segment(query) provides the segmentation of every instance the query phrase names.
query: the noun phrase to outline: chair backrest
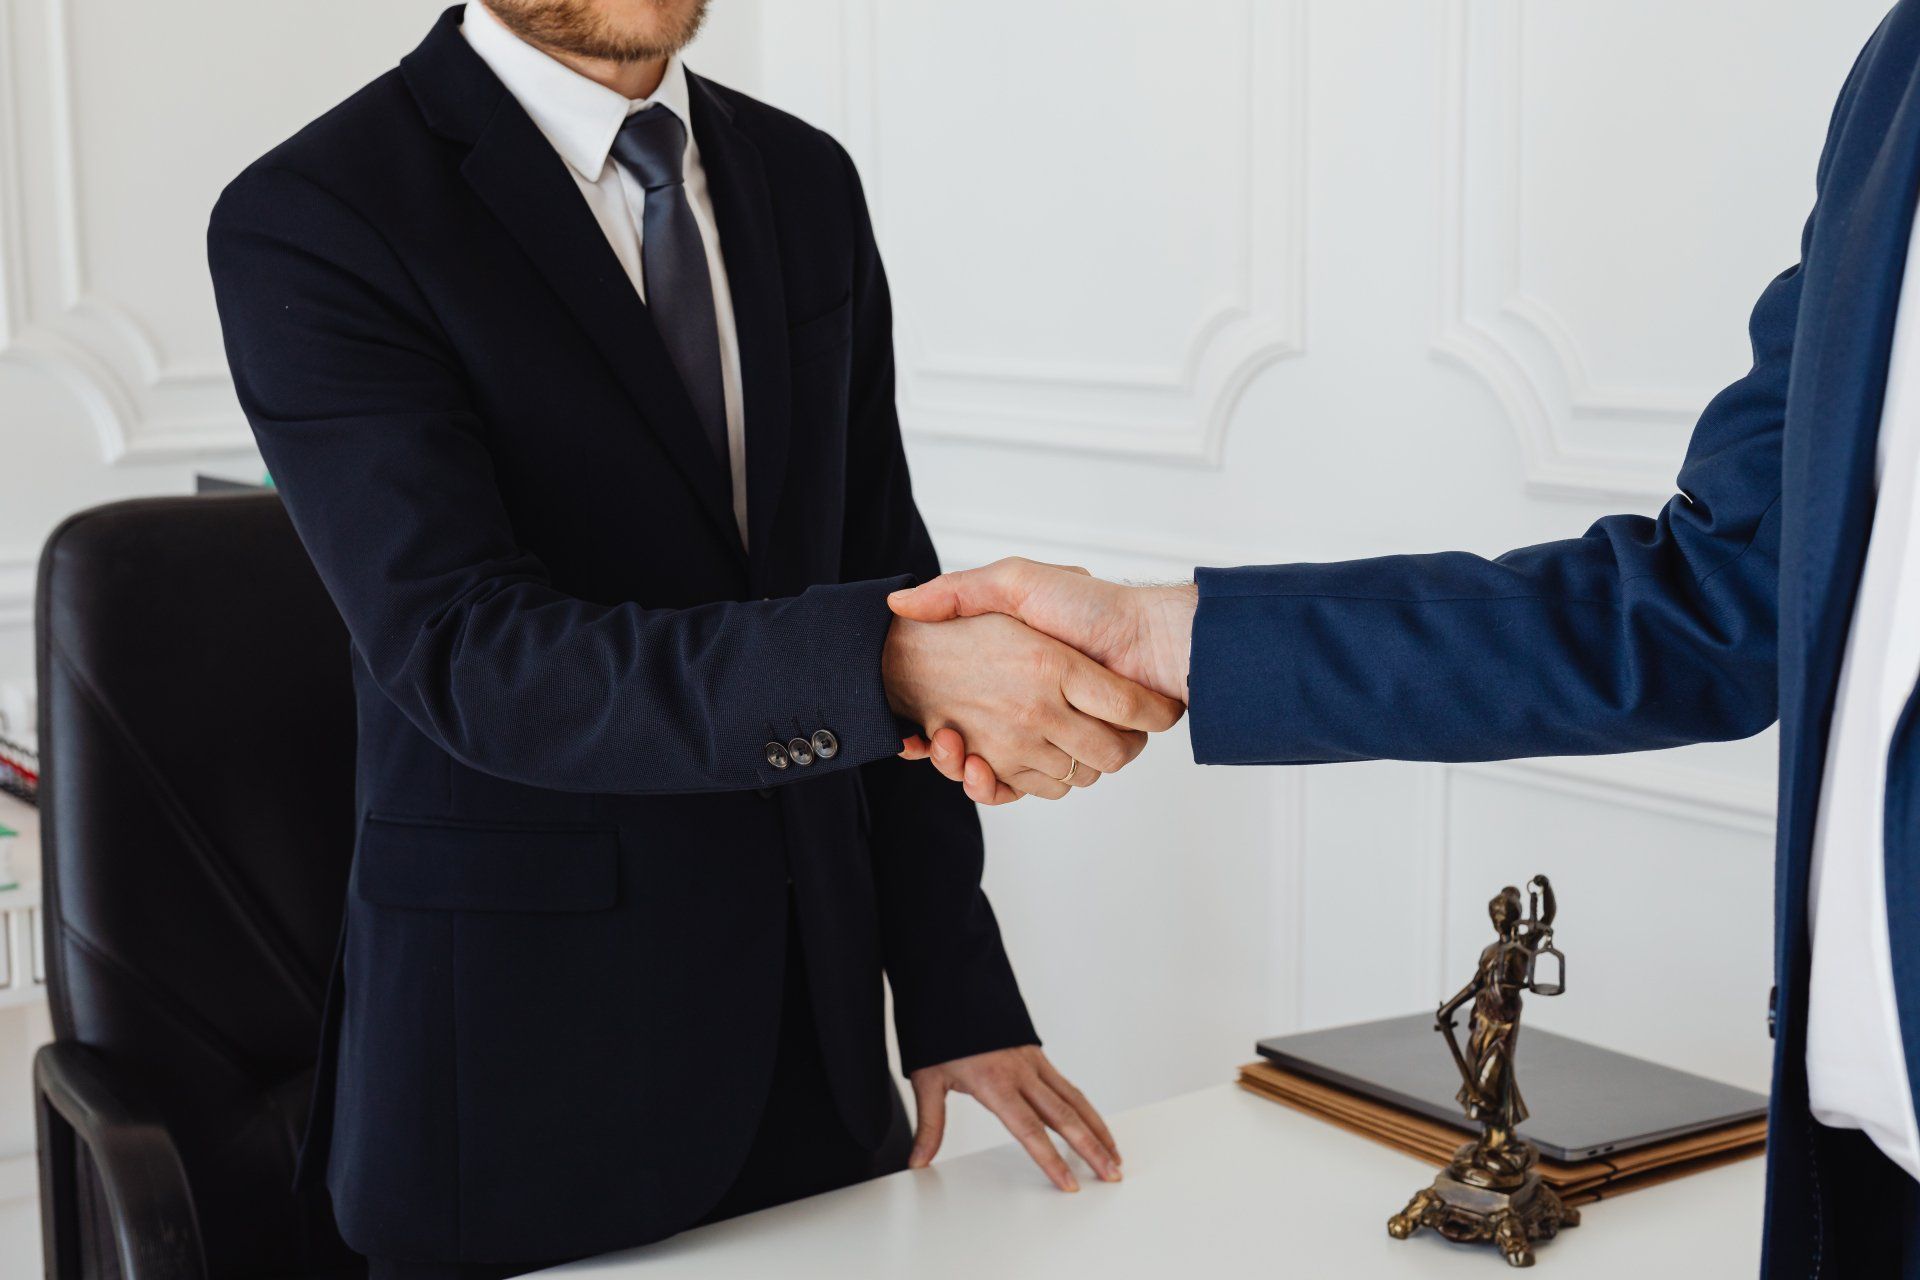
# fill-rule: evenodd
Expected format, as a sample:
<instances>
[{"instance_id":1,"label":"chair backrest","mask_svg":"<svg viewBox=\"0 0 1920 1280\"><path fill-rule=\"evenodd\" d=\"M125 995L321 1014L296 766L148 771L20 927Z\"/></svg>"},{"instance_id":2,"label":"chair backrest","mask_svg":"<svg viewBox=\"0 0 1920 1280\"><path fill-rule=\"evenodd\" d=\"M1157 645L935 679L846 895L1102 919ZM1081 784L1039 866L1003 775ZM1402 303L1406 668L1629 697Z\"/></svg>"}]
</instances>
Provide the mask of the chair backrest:
<instances>
[{"instance_id":1,"label":"chair backrest","mask_svg":"<svg viewBox=\"0 0 1920 1280\"><path fill-rule=\"evenodd\" d=\"M293 1193L294 1155L308 1109L325 985L338 934L352 843L354 724L347 635L274 494L129 500L73 516L50 537L41 564L37 612L41 706L43 882L49 997L56 1039L84 1042L137 1083L176 1141L192 1191L211 1277L304 1275L350 1263L321 1190Z\"/></svg>"}]
</instances>

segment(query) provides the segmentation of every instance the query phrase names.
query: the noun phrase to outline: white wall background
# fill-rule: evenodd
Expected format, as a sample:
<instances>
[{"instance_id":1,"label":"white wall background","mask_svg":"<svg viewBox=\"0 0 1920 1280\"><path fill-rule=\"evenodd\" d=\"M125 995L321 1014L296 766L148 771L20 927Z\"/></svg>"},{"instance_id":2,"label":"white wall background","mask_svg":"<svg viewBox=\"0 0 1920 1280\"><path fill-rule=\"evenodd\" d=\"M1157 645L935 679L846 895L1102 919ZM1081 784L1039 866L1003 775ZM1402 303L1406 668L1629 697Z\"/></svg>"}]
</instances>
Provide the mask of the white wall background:
<instances>
[{"instance_id":1,"label":"white wall background","mask_svg":"<svg viewBox=\"0 0 1920 1280\"><path fill-rule=\"evenodd\" d=\"M1596 514L1660 505L1698 407L1745 367L1744 314L1766 279L1791 261L1829 105L1885 0L1187 0L717 0L692 66L802 114L845 139L862 166L897 290L904 417L922 503L950 564L1020 552L1135 577L1185 577L1193 566L1463 548L1487 553L1580 531ZM1177 731L1126 774L1057 806L1031 801L987 815L993 893L1053 1057L1112 1110L1226 1079L1260 1034L1426 1007L1464 975L1493 889L1545 870L1561 888L1572 992L1536 1006L1538 1022L1762 1089L1766 1074L1772 738L1648 757L1455 767L1378 764L1302 770L1201 770ZM433 20L433 0L173 0L0 0L0 694L31 681L30 584L39 541L67 511L124 495L185 491L196 468L247 477L259 471L224 375L201 246L218 187L248 160L396 60ZM25 1063L45 1018L31 1010L0 1018L0 1271L25 1273L34 1247ZM953 1147L988 1141L992 1127L962 1114Z\"/></svg>"}]
</instances>

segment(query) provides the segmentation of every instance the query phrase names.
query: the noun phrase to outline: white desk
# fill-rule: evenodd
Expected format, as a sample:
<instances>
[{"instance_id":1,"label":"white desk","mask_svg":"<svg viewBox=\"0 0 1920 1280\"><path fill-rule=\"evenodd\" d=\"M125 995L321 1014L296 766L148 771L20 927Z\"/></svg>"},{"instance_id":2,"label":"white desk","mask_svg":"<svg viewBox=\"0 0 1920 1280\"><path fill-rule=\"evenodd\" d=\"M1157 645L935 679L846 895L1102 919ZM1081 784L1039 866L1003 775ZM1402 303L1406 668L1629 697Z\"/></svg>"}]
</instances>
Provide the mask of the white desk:
<instances>
[{"instance_id":1,"label":"white desk","mask_svg":"<svg viewBox=\"0 0 1920 1280\"><path fill-rule=\"evenodd\" d=\"M1435 1173L1430 1166L1226 1085L1121 1114L1112 1124L1126 1159L1124 1182L1104 1185L1083 1170L1078 1195L1054 1191L1022 1151L1009 1145L699 1229L650 1247L567 1265L542 1275L577 1280L670 1276L678 1280L806 1277L905 1280L939 1277L1175 1277L1497 1277L1509 1271L1494 1248L1451 1245L1425 1231L1404 1243L1388 1237L1384 1222ZM1758 1272L1764 1162L1753 1159L1582 1208L1583 1224L1540 1246L1535 1274L1553 1280L1751 1277Z\"/></svg>"}]
</instances>

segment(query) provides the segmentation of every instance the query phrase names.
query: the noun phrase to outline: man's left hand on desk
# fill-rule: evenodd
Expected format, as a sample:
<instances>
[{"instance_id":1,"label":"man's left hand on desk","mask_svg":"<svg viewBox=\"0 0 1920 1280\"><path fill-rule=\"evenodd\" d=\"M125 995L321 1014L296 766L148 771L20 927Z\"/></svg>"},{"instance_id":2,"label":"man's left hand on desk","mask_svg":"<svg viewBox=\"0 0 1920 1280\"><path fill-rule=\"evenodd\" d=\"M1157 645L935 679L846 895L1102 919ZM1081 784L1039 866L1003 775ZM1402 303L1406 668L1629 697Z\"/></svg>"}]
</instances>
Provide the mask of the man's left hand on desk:
<instances>
[{"instance_id":1,"label":"man's left hand on desk","mask_svg":"<svg viewBox=\"0 0 1920 1280\"><path fill-rule=\"evenodd\" d=\"M1037 1044L988 1052L922 1068L910 1074L916 1102L916 1133L908 1167L925 1168L939 1151L945 1127L946 1095L950 1090L970 1095L996 1115L1061 1191L1078 1191L1078 1182L1050 1138L1048 1130L1058 1132L1104 1181L1120 1181L1120 1154L1108 1126L1086 1097L1052 1065Z\"/></svg>"}]
</instances>

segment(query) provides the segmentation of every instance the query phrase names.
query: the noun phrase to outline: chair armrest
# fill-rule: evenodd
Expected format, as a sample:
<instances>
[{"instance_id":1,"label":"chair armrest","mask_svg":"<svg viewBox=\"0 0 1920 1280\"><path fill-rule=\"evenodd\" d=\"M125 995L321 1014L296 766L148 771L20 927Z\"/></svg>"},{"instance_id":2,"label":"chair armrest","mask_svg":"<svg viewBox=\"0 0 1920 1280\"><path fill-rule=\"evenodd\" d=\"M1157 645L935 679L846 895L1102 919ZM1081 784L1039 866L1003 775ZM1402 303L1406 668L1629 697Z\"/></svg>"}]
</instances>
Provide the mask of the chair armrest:
<instances>
[{"instance_id":1,"label":"chair armrest","mask_svg":"<svg viewBox=\"0 0 1920 1280\"><path fill-rule=\"evenodd\" d=\"M192 1197L177 1148L162 1122L139 1103L139 1090L95 1050L75 1042L43 1045L33 1061L41 1158L43 1209L49 1280L79 1275L77 1195L78 1164L72 1142L84 1145L97 1171L122 1280L206 1280L205 1262Z\"/></svg>"}]
</instances>

